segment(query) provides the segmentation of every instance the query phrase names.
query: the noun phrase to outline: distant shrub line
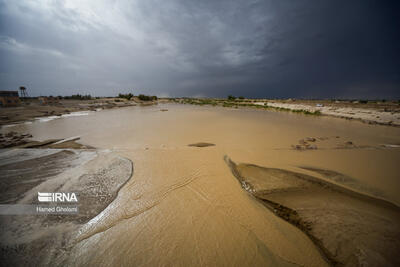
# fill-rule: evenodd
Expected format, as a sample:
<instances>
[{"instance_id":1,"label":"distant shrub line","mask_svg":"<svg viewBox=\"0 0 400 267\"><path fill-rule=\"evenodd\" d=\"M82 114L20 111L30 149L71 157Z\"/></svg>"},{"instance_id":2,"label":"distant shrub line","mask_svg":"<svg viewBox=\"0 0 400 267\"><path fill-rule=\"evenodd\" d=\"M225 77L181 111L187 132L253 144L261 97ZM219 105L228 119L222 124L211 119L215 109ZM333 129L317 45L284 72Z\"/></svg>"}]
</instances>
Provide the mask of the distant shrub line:
<instances>
[{"instance_id":1,"label":"distant shrub line","mask_svg":"<svg viewBox=\"0 0 400 267\"><path fill-rule=\"evenodd\" d=\"M139 100L144 101L153 101L158 99L157 96L152 96L141 94L140 93L137 97ZM121 92L118 96L119 98L123 98L129 100L130 100L135 96L131 93L125 94L121 94Z\"/></svg>"},{"instance_id":2,"label":"distant shrub line","mask_svg":"<svg viewBox=\"0 0 400 267\"><path fill-rule=\"evenodd\" d=\"M293 109L278 107L269 106L265 104L263 105L259 105L249 102L239 102L235 99L233 99L228 97L228 100L214 99L198 99L188 98L178 99L174 99L174 101L179 103L186 104L198 105L202 106L205 105L218 106L235 108L242 107L250 107L260 109L271 109L279 111L283 111L296 113L300 113L306 115L312 115L317 116L322 115L319 110L313 111L306 110L300 109Z\"/></svg>"},{"instance_id":3,"label":"distant shrub line","mask_svg":"<svg viewBox=\"0 0 400 267\"><path fill-rule=\"evenodd\" d=\"M92 99L92 96L90 94L84 95L76 94L74 95L61 97L60 95L59 98L66 99L82 100L88 100Z\"/></svg>"}]
</instances>

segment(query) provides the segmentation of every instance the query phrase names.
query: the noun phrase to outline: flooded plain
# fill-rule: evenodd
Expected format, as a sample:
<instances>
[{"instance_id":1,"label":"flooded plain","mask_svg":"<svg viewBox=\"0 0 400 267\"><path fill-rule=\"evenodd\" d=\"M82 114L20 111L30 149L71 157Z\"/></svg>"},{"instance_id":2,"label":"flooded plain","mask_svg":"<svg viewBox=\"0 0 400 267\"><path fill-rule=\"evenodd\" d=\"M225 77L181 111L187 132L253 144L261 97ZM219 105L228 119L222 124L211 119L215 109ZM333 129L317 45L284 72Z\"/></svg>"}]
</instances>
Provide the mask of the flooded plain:
<instances>
[{"instance_id":1,"label":"flooded plain","mask_svg":"<svg viewBox=\"0 0 400 267\"><path fill-rule=\"evenodd\" d=\"M81 136L80 142L89 146L110 151L133 162L133 176L120 190L113 202L76 232L73 240L64 254L60 255L54 262L71 265L145 265L149 266L166 265L227 265L231 266L290 265L321 266L332 264L356 265L371 264L397 265L399 260L392 256L399 252L400 218L398 208L400 204L400 128L364 124L360 122L322 116L310 116L273 111L165 104L156 106L141 107L137 106L89 113L85 116L69 117L14 126L7 130L31 133L35 140ZM310 229L305 229L279 215L276 208L268 208L260 197L297 213ZM345 241L346 231L359 231L361 237L348 248ZM237 179L227 161L227 157L238 166L238 172L244 179ZM311 177L317 184L296 181L300 177ZM375 250L381 243L388 251ZM365 220L372 222L359 227L359 222ZM195 143L208 144L199 146L188 146ZM352 217L351 223L344 219Z\"/></svg>"}]
</instances>

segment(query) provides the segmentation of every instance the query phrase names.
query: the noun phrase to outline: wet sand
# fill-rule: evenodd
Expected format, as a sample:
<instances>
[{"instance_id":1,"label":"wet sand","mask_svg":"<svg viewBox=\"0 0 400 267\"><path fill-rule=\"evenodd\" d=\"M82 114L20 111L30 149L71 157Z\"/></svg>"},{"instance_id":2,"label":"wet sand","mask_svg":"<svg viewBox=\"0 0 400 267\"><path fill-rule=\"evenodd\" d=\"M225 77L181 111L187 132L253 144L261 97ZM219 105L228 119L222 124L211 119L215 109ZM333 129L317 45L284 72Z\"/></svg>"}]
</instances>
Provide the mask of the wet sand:
<instances>
[{"instance_id":1,"label":"wet sand","mask_svg":"<svg viewBox=\"0 0 400 267\"><path fill-rule=\"evenodd\" d=\"M285 174L298 173L333 183L356 192L399 205L400 201L399 159L400 129L396 127L369 125L359 122L327 117L318 117L269 111L187 106L169 104L156 107L132 107L97 112L88 116L73 117L12 127L13 131L32 134L35 140L60 139L80 135L82 144L102 149L107 149L132 161L135 167L135 174L120 190L114 201L99 214L75 232L68 251L52 260L56 263L71 265L226 265L289 265L322 266L330 263L320 248L302 229L278 216L255 197L243 189L224 161L225 154L238 163L250 163L258 166L283 170ZM379 251L377 242L394 242L399 224L396 220L397 210L389 217L385 208L376 207L373 214L378 214L378 226L386 217L395 222L386 228L378 228L389 231L366 234L368 241L357 251L342 247L351 259L335 258L340 263L350 265L362 265L364 261L396 266L397 260L392 258L393 251L383 257L369 257L372 251ZM326 218L323 224L314 223L313 231L324 233L323 229L332 229L332 235L341 233L332 219L334 215L299 212L303 206L288 205L297 201L292 194L271 199L267 199L297 211L304 221L311 222L313 218ZM333 192L336 202L345 208L354 205L357 211L369 209L372 204ZM308 137L317 139L313 142L318 149L297 150L292 147ZM187 145L201 142L215 144L208 147L192 147ZM371 214L365 225L373 227L376 218ZM328 251L339 246L339 241L325 246ZM303 199L301 203L310 203L313 210L317 210L312 201ZM339 218L350 216L341 213ZM350 223L358 229L366 229ZM161 113L160 108L169 110ZM319 193L325 197L325 190ZM341 240L331 237L327 240Z\"/></svg>"},{"instance_id":2,"label":"wet sand","mask_svg":"<svg viewBox=\"0 0 400 267\"><path fill-rule=\"evenodd\" d=\"M226 156L226 161L243 188L258 199L277 215L301 229L311 238L321 251L332 264L343 264L347 266L368 265L398 266L400 262L397 256L400 249L400 208L392 203L350 190L338 185L312 176L280 169L262 167L250 164L236 164ZM346 184L348 179L344 176L334 172L335 182ZM311 169L316 172L329 176L333 173L327 170Z\"/></svg>"},{"instance_id":3,"label":"wet sand","mask_svg":"<svg viewBox=\"0 0 400 267\"><path fill-rule=\"evenodd\" d=\"M45 149L17 149L0 151L0 175L1 191L0 204L40 204L37 198L38 192L75 192L79 199L79 213L70 215L55 214L41 215L0 215L0 226L2 230L0 234L0 262L2 266L43 266L52 265L56 257L61 257L69 248L76 232L86 223L107 207L116 196L119 190L133 175L132 162L110 152L104 152L91 150L61 149Z\"/></svg>"}]
</instances>

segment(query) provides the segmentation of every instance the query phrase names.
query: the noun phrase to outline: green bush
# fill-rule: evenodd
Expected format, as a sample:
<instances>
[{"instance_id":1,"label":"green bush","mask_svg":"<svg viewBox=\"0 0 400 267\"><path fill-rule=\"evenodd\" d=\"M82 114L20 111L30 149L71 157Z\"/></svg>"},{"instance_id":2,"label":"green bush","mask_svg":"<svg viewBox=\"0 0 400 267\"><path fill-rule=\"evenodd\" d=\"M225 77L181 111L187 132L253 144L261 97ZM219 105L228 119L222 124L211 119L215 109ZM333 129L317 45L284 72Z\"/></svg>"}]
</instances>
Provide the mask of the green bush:
<instances>
[{"instance_id":1,"label":"green bush","mask_svg":"<svg viewBox=\"0 0 400 267\"><path fill-rule=\"evenodd\" d=\"M144 101L150 101L157 100L157 96L149 96L141 94L137 97L141 100Z\"/></svg>"},{"instance_id":2,"label":"green bush","mask_svg":"<svg viewBox=\"0 0 400 267\"><path fill-rule=\"evenodd\" d=\"M130 94L121 94L121 92L118 96L119 98L123 98L129 100L133 97L133 94L129 93Z\"/></svg>"}]
</instances>

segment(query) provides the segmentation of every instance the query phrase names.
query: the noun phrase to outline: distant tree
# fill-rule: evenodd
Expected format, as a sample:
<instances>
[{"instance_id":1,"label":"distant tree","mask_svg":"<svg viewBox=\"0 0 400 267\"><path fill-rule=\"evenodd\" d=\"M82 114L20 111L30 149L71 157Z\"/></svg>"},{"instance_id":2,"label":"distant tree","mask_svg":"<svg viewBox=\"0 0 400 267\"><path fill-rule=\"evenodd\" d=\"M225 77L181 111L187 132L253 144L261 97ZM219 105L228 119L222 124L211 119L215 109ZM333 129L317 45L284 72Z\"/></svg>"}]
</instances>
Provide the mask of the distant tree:
<instances>
[{"instance_id":1,"label":"distant tree","mask_svg":"<svg viewBox=\"0 0 400 267\"><path fill-rule=\"evenodd\" d=\"M153 99L153 96L149 96L141 94L139 94L138 98L143 101L151 101L156 99Z\"/></svg>"},{"instance_id":2,"label":"distant tree","mask_svg":"<svg viewBox=\"0 0 400 267\"><path fill-rule=\"evenodd\" d=\"M228 95L227 99L230 100L234 100L237 98L235 96L229 95Z\"/></svg>"},{"instance_id":3,"label":"distant tree","mask_svg":"<svg viewBox=\"0 0 400 267\"><path fill-rule=\"evenodd\" d=\"M239 99L243 100L245 98L243 96L239 96Z\"/></svg>"},{"instance_id":4,"label":"distant tree","mask_svg":"<svg viewBox=\"0 0 400 267\"><path fill-rule=\"evenodd\" d=\"M68 99L81 100L90 100L92 98L90 94L86 95L74 94L76 95L66 96L65 95L64 99Z\"/></svg>"},{"instance_id":5,"label":"distant tree","mask_svg":"<svg viewBox=\"0 0 400 267\"><path fill-rule=\"evenodd\" d=\"M133 96L134 95L130 93L128 94L121 94L121 93L117 96L120 98L124 98L128 100L130 100Z\"/></svg>"}]
</instances>

